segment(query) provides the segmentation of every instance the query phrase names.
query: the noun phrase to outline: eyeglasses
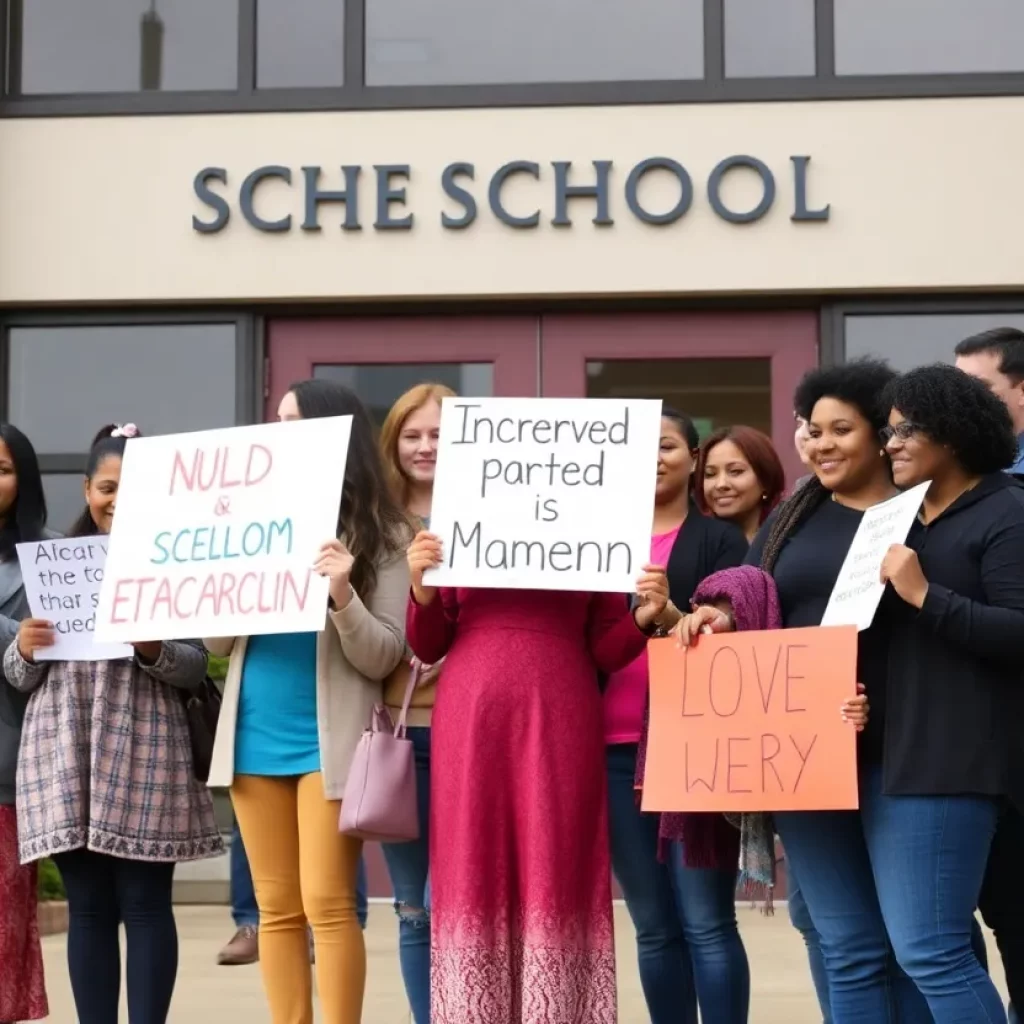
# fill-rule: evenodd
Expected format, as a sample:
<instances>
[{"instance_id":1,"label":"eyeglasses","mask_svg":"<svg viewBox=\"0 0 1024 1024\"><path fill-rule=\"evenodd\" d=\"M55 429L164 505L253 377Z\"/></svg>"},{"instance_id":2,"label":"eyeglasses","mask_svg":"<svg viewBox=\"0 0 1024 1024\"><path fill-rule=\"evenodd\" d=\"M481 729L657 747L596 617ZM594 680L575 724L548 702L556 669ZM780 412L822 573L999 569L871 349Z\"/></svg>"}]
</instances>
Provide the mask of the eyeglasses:
<instances>
[{"instance_id":1,"label":"eyeglasses","mask_svg":"<svg viewBox=\"0 0 1024 1024\"><path fill-rule=\"evenodd\" d=\"M883 428L878 432L883 444L887 444L895 438L900 442L904 443L916 436L920 433L920 428L909 421L904 421L894 426L890 425Z\"/></svg>"}]
</instances>

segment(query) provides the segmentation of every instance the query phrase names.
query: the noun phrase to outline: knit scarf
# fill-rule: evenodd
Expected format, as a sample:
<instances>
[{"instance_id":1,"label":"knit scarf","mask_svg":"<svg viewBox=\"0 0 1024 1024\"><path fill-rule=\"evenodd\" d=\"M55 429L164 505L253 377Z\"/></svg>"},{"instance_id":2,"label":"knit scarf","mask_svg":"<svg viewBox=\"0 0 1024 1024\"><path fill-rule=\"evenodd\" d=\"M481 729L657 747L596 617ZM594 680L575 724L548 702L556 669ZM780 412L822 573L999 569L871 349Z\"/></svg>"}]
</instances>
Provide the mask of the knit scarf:
<instances>
[{"instance_id":1,"label":"knit scarf","mask_svg":"<svg viewBox=\"0 0 1024 1024\"><path fill-rule=\"evenodd\" d=\"M741 884L751 898L765 898L767 912L771 912L771 893L775 880L775 856L774 831L770 815L763 813L728 815L708 813L665 813L660 816L659 836L663 843L659 856L664 857L664 845L672 841L682 841L685 866L700 868L728 868L738 862ZM769 630L782 628L781 610L775 583L769 575L751 565L718 571L707 578L698 587L693 597L693 605L729 602L737 630ZM638 753L635 784L638 791L642 790L645 767L649 709L648 705Z\"/></svg>"}]
</instances>

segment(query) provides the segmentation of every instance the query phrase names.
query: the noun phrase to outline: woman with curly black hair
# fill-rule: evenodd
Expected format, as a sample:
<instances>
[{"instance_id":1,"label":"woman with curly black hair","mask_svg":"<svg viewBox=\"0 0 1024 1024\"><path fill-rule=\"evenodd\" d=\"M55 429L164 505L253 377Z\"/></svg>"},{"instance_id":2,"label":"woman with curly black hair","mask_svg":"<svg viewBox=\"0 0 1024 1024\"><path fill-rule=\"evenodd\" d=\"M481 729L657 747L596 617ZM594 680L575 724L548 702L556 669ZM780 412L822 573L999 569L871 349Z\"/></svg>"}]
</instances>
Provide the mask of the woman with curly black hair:
<instances>
[{"instance_id":1,"label":"woman with curly black hair","mask_svg":"<svg viewBox=\"0 0 1024 1024\"><path fill-rule=\"evenodd\" d=\"M927 892L939 892L940 884L919 846L929 827L915 801L898 814L882 794L881 777L903 745L904 721L892 719L891 704L902 681L890 668L889 659L901 621L909 617L897 595L888 589L870 626L858 636L858 677L872 706L869 721L859 737L860 810L844 812L787 812L774 815L774 824L786 850L787 864L795 869L811 920L819 935L828 981L828 1004L834 1024L865 1024L894 1019L904 1024L924 1024L934 1019L917 986L895 965L882 900L897 880L923 907ZM884 395L897 376L885 362L867 360L811 371L799 385L795 398L796 413L808 421L808 455L814 476L768 520L752 546L748 562L771 576L777 589L785 629L819 625L864 511L898 493L880 434L887 424L889 407ZM917 956L905 956L907 972L934 976L943 987L955 988L935 927L915 919ZM718 632L733 627L727 610L704 607L696 611L682 629L684 642L704 625ZM972 905L967 912L964 955L953 963L954 970L968 964L980 972L969 945ZM936 1012L936 1022L990 1020L974 1009L963 1017ZM751 836L767 833L766 823L744 825Z\"/></svg>"},{"instance_id":2,"label":"woman with curly black hair","mask_svg":"<svg viewBox=\"0 0 1024 1024\"><path fill-rule=\"evenodd\" d=\"M913 370L887 389L886 400L893 407L885 433L896 483L905 488L930 480L918 527L905 544L891 547L882 565L882 575L908 611L890 655L890 678L900 681L889 710L895 736L887 752L878 814L917 822L900 854L903 870L882 872L878 891L895 952L925 995L937 1023L956 1020L1006 1021L1006 1015L995 989L967 953L968 928L979 896L1000 809L1006 800L1024 805L1024 776L1020 735L1024 724L1024 690L1020 687L1024 605L1024 487L1004 472L1016 458L1017 444L1008 409L983 383L948 365L935 365ZM937 973L933 967L939 956L946 969Z\"/></svg>"}]
</instances>

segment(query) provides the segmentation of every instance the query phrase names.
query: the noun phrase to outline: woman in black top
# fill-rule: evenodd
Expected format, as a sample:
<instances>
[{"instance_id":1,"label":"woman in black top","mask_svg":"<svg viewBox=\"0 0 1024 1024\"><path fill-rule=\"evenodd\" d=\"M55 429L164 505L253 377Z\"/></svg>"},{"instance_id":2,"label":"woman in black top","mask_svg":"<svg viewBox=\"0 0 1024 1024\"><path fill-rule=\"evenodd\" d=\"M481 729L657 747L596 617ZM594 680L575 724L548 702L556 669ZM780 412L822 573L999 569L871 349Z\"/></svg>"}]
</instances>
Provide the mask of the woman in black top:
<instances>
[{"instance_id":1,"label":"woman in black top","mask_svg":"<svg viewBox=\"0 0 1024 1024\"><path fill-rule=\"evenodd\" d=\"M897 494L879 432L885 426L888 409L881 396L896 374L884 362L858 361L843 366L811 371L800 383L795 396L796 413L808 421L808 455L815 474L769 518L753 543L747 561L771 574L777 586L785 628L818 626L865 510ZM924 1000L904 973L894 969L874 878L880 869L901 857L900 839L884 838L884 852L868 843L869 832L863 812L776 813L774 823L785 847L787 863L795 869L813 923L818 933L828 978L828 996L833 1024L877 1024L896 1019L902 1024L925 1024L932 1019ZM871 704L871 716L858 741L862 810L866 803L866 791L882 760L882 735L886 720L887 658L893 620L901 614L899 599L887 592L870 628L858 634L858 677ZM717 631L731 627L728 616L714 608L699 608L681 628L691 635L702 623Z\"/></svg>"},{"instance_id":2,"label":"woman in black top","mask_svg":"<svg viewBox=\"0 0 1024 1024\"><path fill-rule=\"evenodd\" d=\"M886 435L896 481L903 488L931 480L918 526L906 544L892 547L883 562L882 574L905 604L908 618L892 651L890 673L901 681L891 700L883 786L888 799L920 794L945 811L941 866L950 878L944 906L910 903L897 891L883 907L898 955L914 957L920 949L920 917L941 911L943 924L960 939L979 894L999 811L1008 802L1024 807L1024 688L1021 684L1024 649L1024 488L1004 471L1015 460L1017 444L1007 409L982 383L951 366L938 365L913 370L887 391L892 408ZM919 982L938 1022L954 1019L945 1008L955 1003L943 979L925 975ZM996 993L971 973L971 995L988 1011L970 1019L1005 1021ZM971 809L967 823L960 807ZM924 849L935 858L934 844Z\"/></svg>"}]
</instances>

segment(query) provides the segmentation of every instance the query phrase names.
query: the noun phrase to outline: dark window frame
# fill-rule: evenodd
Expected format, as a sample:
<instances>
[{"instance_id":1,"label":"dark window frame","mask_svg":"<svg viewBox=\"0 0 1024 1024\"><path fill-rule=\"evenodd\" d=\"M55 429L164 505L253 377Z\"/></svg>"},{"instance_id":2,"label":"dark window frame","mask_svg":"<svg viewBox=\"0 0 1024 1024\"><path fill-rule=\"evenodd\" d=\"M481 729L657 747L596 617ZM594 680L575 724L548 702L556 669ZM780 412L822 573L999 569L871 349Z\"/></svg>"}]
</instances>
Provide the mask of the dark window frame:
<instances>
[{"instance_id":1,"label":"dark window frame","mask_svg":"<svg viewBox=\"0 0 1024 1024\"><path fill-rule=\"evenodd\" d=\"M237 91L66 95L22 97L8 94L7 84L18 80L18 46L7 46L8 22L21 0L0 0L0 117L99 116L158 114L469 108L517 106L566 106L948 97L1024 95L1024 73L834 76L834 0L815 0L816 74L812 76L726 79L724 72L724 0L704 0L705 77L700 80L629 82L544 83L504 85L367 87L365 83L365 0L346 0L344 27L344 86L338 87L256 90L256 0L239 0L239 82ZM19 35L15 17L10 24L12 41ZM14 55L6 67L7 53Z\"/></svg>"},{"instance_id":2,"label":"dark window frame","mask_svg":"<svg viewBox=\"0 0 1024 1024\"><path fill-rule=\"evenodd\" d=\"M247 311L238 313L217 309L196 307L172 311L144 310L78 313L0 311L0 421L6 421L9 411L10 363L10 333L11 329L56 327L61 328L92 327L201 325L206 324L233 324L235 328L235 386L234 403L235 425L244 425L262 422L262 403L259 397L263 393L264 381L263 331L258 317ZM39 453L40 470L44 474L81 474L85 456L80 452Z\"/></svg>"},{"instance_id":3,"label":"dark window frame","mask_svg":"<svg viewBox=\"0 0 1024 1024\"><path fill-rule=\"evenodd\" d=\"M1004 293L987 296L972 295L963 297L896 299L889 300L871 299L827 303L822 307L819 337L819 360L822 366L838 365L846 361L846 318L852 316L880 316L965 315L1007 312L1021 314L1024 310L1024 292L1012 295Z\"/></svg>"}]
</instances>

